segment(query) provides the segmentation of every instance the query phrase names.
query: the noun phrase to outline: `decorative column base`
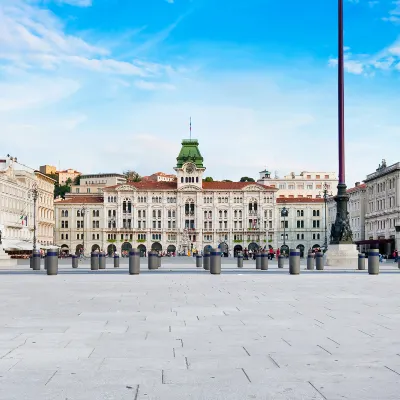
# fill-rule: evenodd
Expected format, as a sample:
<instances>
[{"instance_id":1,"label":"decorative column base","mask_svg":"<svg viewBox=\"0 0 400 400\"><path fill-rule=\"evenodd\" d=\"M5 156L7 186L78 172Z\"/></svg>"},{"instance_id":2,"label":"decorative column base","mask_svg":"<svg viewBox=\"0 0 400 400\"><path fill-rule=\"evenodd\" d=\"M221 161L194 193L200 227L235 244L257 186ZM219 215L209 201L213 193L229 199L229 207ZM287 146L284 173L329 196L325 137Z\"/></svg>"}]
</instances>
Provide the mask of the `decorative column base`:
<instances>
[{"instance_id":1,"label":"decorative column base","mask_svg":"<svg viewBox=\"0 0 400 400\"><path fill-rule=\"evenodd\" d=\"M343 269L357 269L358 265L358 255L357 246L354 244L349 244L345 243L343 244L330 244L328 249L325 254L326 260L325 265L328 266L337 267Z\"/></svg>"}]
</instances>

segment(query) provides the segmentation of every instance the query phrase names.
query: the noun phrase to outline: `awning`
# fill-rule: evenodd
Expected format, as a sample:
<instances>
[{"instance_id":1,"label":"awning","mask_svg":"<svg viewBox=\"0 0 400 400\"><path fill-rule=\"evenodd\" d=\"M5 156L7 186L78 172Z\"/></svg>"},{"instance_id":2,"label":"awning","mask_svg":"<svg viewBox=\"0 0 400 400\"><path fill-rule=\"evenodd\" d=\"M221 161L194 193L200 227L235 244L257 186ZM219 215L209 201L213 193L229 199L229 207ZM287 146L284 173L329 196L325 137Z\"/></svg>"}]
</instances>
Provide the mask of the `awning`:
<instances>
[{"instance_id":1,"label":"awning","mask_svg":"<svg viewBox=\"0 0 400 400\"><path fill-rule=\"evenodd\" d=\"M360 245L369 244L367 245L376 244L393 243L395 239L393 238L389 239L372 239L368 240L356 241L355 244Z\"/></svg>"}]
</instances>

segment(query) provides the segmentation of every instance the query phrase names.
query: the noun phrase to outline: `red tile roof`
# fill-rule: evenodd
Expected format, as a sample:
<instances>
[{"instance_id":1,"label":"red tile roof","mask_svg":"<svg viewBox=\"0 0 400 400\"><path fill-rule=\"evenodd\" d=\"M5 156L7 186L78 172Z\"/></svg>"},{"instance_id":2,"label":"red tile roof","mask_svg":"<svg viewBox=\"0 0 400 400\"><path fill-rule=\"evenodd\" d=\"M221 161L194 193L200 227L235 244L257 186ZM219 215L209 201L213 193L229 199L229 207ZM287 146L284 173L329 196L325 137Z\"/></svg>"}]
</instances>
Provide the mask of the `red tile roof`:
<instances>
[{"instance_id":1,"label":"red tile roof","mask_svg":"<svg viewBox=\"0 0 400 400\"><path fill-rule=\"evenodd\" d=\"M277 203L323 203L325 199L321 198L278 198L276 199Z\"/></svg>"},{"instance_id":2,"label":"red tile roof","mask_svg":"<svg viewBox=\"0 0 400 400\"><path fill-rule=\"evenodd\" d=\"M103 197L93 196L89 196L75 195L77 196L72 196L65 199L57 199L55 200L55 204L59 205L68 204L98 204L103 203Z\"/></svg>"},{"instance_id":3,"label":"red tile roof","mask_svg":"<svg viewBox=\"0 0 400 400\"><path fill-rule=\"evenodd\" d=\"M366 188L366 184L361 184L355 187L351 188L350 187L347 191L347 193L350 193L355 192L359 190L365 189Z\"/></svg>"},{"instance_id":4,"label":"red tile roof","mask_svg":"<svg viewBox=\"0 0 400 400\"><path fill-rule=\"evenodd\" d=\"M212 182L203 182L201 187L205 190L241 190L250 185L254 185L265 190L277 191L277 189L272 187L267 186L253 182L223 182L216 181ZM128 185L133 187L139 190L177 190L177 182L161 182L149 181L145 181L137 182L128 182L124 184L116 185L105 188L104 190L113 190L120 186L124 185Z\"/></svg>"}]
</instances>

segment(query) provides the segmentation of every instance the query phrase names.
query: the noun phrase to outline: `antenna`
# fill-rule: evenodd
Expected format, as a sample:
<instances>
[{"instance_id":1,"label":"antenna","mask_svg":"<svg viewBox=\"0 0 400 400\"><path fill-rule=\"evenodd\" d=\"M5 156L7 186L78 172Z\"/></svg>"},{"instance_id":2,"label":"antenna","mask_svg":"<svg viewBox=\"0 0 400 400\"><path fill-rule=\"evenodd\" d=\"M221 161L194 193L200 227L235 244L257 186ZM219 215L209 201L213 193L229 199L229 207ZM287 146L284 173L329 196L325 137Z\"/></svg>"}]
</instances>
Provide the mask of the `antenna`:
<instances>
[{"instance_id":1,"label":"antenna","mask_svg":"<svg viewBox=\"0 0 400 400\"><path fill-rule=\"evenodd\" d=\"M190 118L190 139L191 141L192 131L192 127L191 116Z\"/></svg>"}]
</instances>

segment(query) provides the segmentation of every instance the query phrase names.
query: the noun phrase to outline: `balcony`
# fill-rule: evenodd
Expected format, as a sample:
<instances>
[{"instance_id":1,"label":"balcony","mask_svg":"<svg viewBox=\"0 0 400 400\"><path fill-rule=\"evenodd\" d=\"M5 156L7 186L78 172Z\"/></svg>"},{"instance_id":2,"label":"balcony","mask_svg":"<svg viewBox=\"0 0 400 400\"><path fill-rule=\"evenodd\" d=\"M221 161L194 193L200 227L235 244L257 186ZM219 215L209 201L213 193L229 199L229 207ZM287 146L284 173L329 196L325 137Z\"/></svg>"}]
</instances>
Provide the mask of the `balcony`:
<instances>
[{"instance_id":1,"label":"balcony","mask_svg":"<svg viewBox=\"0 0 400 400\"><path fill-rule=\"evenodd\" d=\"M194 216L195 214L195 212L193 211L188 211L190 212L185 211L185 216Z\"/></svg>"}]
</instances>

